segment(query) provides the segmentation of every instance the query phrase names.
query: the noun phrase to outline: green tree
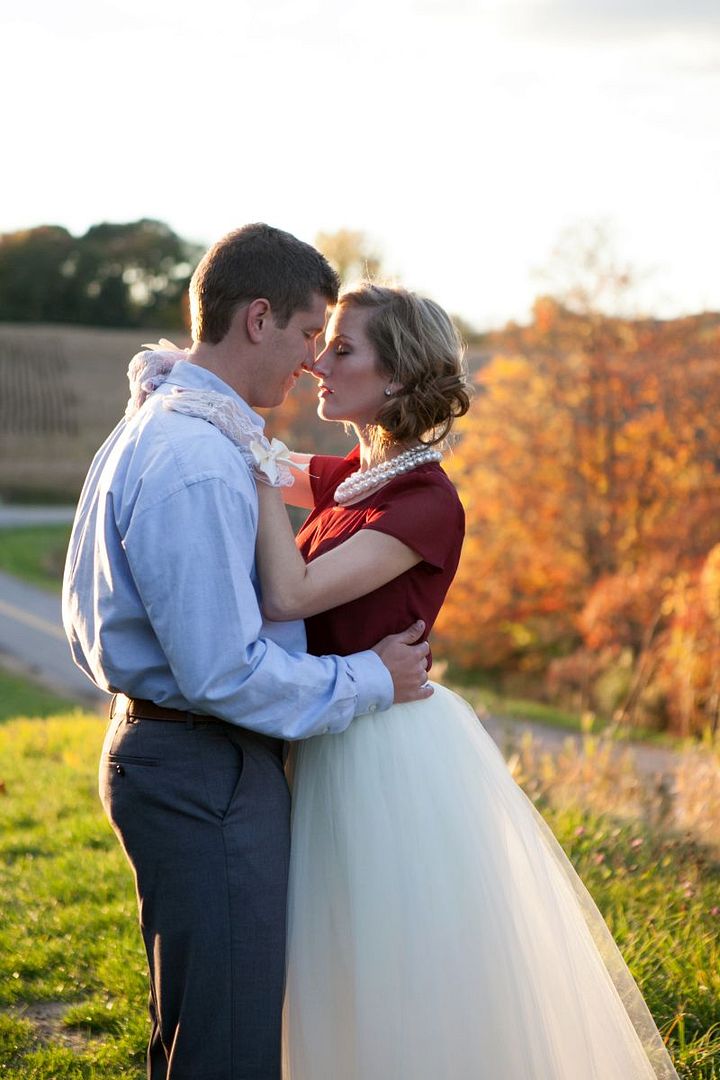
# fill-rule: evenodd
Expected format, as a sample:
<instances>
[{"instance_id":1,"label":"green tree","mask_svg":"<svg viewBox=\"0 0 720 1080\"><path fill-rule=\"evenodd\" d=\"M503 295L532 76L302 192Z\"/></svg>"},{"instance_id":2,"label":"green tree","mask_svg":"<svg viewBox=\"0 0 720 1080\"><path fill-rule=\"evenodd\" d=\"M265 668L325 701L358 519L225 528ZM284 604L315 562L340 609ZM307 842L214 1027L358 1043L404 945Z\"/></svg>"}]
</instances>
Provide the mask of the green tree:
<instances>
[{"instance_id":1,"label":"green tree","mask_svg":"<svg viewBox=\"0 0 720 1080\"><path fill-rule=\"evenodd\" d=\"M76 242L68 231L60 226L45 225L33 229L0 235L0 321L64 322L72 291L67 272Z\"/></svg>"},{"instance_id":2,"label":"green tree","mask_svg":"<svg viewBox=\"0 0 720 1080\"><path fill-rule=\"evenodd\" d=\"M0 236L0 319L8 321L65 322L102 326L180 326L184 325L183 300L193 266L203 249L182 239L163 223L149 218L135 222L119 224L105 223L94 225L81 237L74 238L63 227L47 226Z\"/></svg>"}]
</instances>

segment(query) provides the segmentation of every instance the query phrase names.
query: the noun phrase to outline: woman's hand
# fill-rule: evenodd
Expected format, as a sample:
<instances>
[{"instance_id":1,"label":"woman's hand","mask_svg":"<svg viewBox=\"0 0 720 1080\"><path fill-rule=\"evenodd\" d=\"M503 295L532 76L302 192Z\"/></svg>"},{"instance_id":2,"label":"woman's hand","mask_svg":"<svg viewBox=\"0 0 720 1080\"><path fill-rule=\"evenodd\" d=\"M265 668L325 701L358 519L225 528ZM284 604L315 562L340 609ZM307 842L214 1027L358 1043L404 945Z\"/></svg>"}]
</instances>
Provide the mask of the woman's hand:
<instances>
[{"instance_id":1,"label":"woman's hand","mask_svg":"<svg viewBox=\"0 0 720 1080\"><path fill-rule=\"evenodd\" d=\"M285 504L306 509L313 509L314 501L311 482L308 469L293 469L292 474L294 481L293 485L281 489L283 499ZM287 456L291 461L300 465L309 465L313 455L291 451Z\"/></svg>"}]
</instances>

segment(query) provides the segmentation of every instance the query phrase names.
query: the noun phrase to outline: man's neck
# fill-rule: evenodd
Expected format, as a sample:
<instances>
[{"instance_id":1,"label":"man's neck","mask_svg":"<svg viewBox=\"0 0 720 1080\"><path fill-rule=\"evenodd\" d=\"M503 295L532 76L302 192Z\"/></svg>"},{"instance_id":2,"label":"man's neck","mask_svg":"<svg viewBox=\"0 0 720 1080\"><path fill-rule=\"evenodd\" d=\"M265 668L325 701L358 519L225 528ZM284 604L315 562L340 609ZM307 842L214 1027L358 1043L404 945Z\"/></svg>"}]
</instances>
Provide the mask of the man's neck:
<instances>
[{"instance_id":1,"label":"man's neck","mask_svg":"<svg viewBox=\"0 0 720 1080\"><path fill-rule=\"evenodd\" d=\"M191 362L211 372L233 389L246 402L252 406L252 394L251 381L246 375L245 368L241 359L235 354L231 355L230 349L224 348L224 342L214 345L202 342L195 342L191 347L188 358Z\"/></svg>"}]
</instances>

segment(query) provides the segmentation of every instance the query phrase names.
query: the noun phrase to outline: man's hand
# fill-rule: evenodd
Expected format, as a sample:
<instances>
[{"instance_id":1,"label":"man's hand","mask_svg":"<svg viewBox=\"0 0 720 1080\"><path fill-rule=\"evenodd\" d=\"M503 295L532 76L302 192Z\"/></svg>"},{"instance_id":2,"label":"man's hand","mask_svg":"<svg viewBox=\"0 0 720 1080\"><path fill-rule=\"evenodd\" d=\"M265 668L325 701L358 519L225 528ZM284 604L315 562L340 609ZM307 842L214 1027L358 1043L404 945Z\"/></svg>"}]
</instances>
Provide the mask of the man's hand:
<instances>
[{"instance_id":1,"label":"man's hand","mask_svg":"<svg viewBox=\"0 0 720 1080\"><path fill-rule=\"evenodd\" d=\"M427 658L430 651L428 643L424 640L417 643L424 631L425 623L419 620L402 633L387 636L377 644L373 648L390 672L394 686L394 702L398 703L419 700L430 697L434 690L427 684Z\"/></svg>"}]
</instances>

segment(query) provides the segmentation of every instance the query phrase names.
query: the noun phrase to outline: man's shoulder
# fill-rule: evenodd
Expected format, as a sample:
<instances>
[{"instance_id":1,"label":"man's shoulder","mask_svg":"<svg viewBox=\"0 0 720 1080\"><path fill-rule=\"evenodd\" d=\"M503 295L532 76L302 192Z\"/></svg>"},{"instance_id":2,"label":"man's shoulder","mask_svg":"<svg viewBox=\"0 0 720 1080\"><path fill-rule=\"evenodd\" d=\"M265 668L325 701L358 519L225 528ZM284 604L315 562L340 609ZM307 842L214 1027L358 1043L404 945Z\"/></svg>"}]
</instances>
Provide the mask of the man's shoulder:
<instances>
[{"instance_id":1,"label":"man's shoulder","mask_svg":"<svg viewBox=\"0 0 720 1080\"><path fill-rule=\"evenodd\" d=\"M238 448L214 426L202 419L163 409L159 400L150 402L129 423L116 443L116 461L112 473L112 485L121 487L123 492L150 503L163 499L176 492L204 482L217 482L246 498L254 496L254 484L250 470Z\"/></svg>"}]
</instances>

